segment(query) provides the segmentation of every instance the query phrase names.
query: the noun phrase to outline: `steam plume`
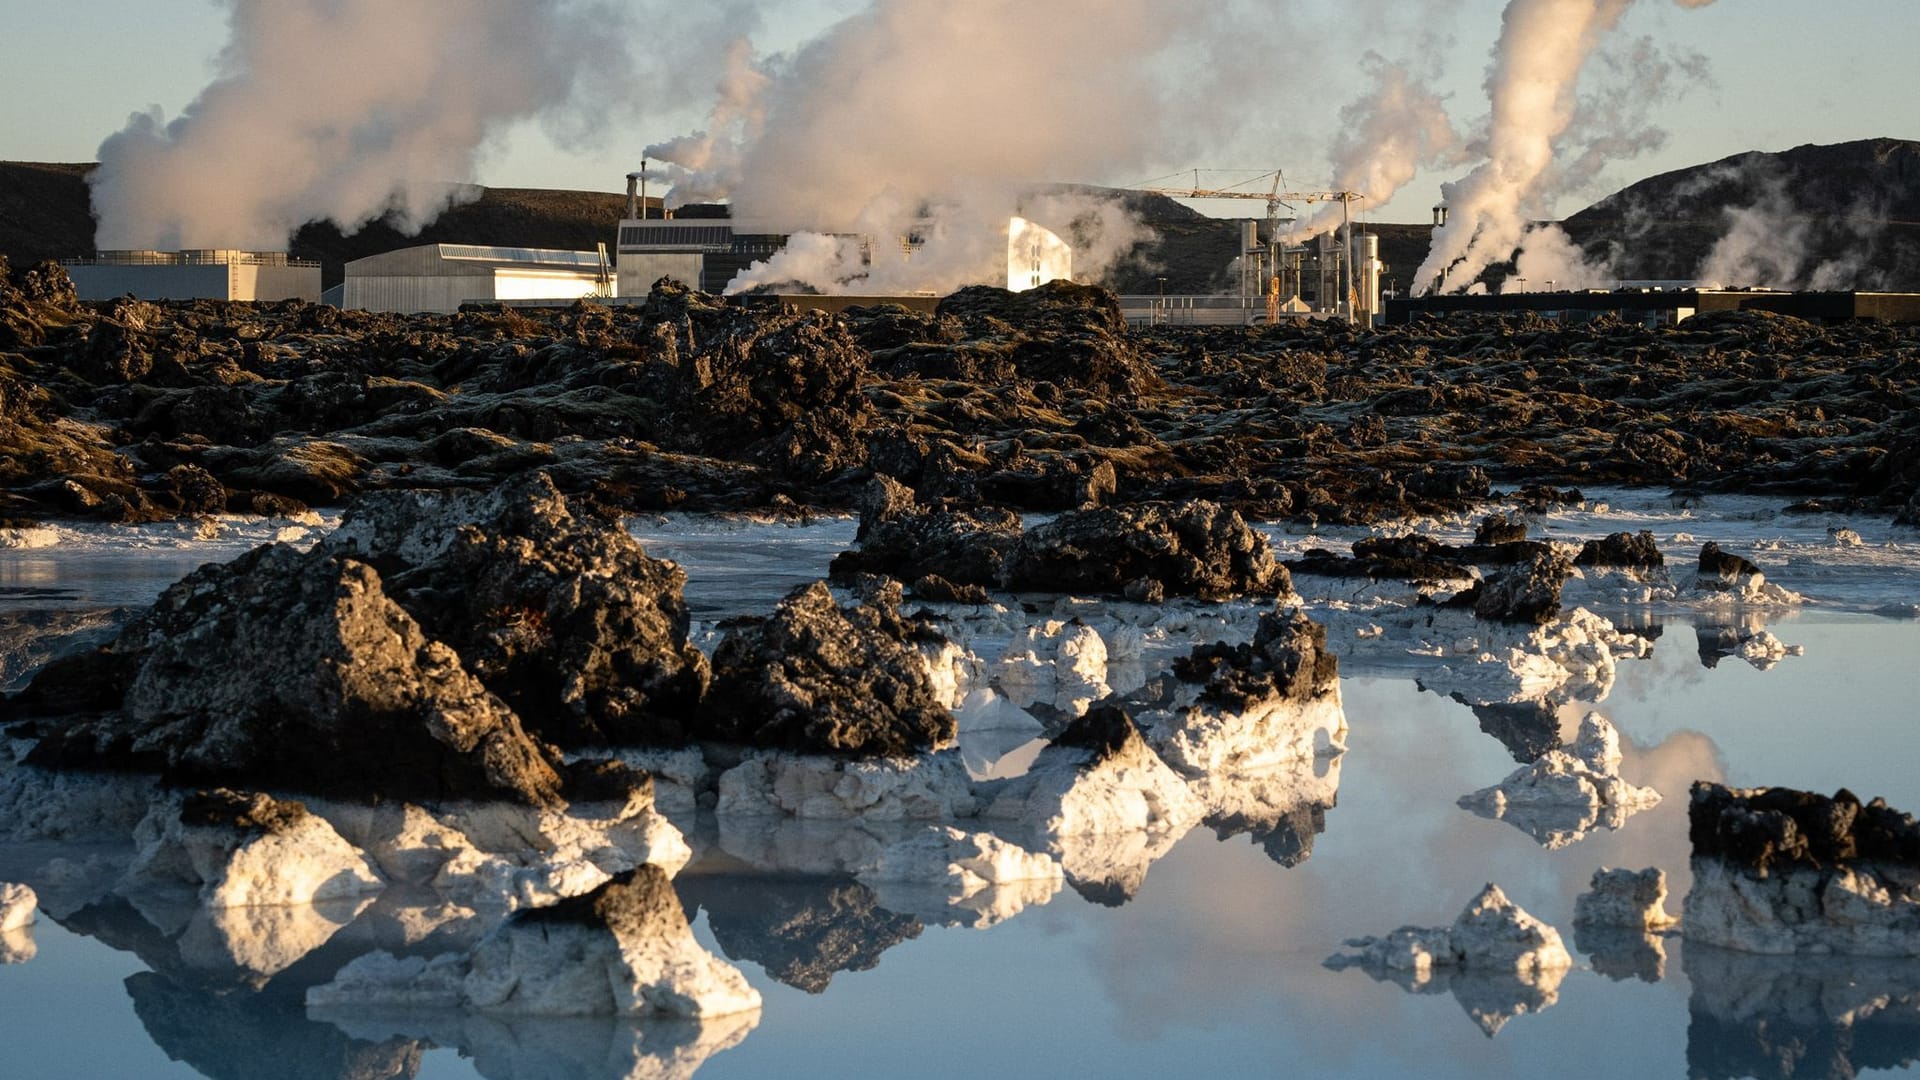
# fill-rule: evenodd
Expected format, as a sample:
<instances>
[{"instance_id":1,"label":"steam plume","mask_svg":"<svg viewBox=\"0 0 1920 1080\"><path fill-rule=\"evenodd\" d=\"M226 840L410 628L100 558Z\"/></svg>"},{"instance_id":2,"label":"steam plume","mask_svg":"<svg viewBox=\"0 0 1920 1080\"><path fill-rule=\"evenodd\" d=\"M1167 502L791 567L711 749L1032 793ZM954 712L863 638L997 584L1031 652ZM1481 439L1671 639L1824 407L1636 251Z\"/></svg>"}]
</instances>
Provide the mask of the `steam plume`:
<instances>
[{"instance_id":1,"label":"steam plume","mask_svg":"<svg viewBox=\"0 0 1920 1080\"><path fill-rule=\"evenodd\" d=\"M219 61L221 75L171 122L157 108L133 115L125 129L104 140L92 182L98 246L104 249L208 247L283 249L291 232L306 222L328 218L350 229L392 211L401 226L420 227L461 193L458 181L471 178L490 137L509 122L542 117L560 137L581 136L587 125L565 111L592 76L601 90L629 72L620 7L598 0L232 0L229 41Z\"/></svg>"},{"instance_id":2,"label":"steam plume","mask_svg":"<svg viewBox=\"0 0 1920 1080\"><path fill-rule=\"evenodd\" d=\"M1546 187L1553 179L1557 143L1575 122L1578 104L1574 92L1582 67L1601 39L1614 28L1633 0L1509 0L1487 82L1491 111L1486 140L1486 160L1460 180L1442 186L1450 216L1446 225L1435 230L1432 247L1415 276L1417 290L1447 292L1464 288L1495 262L1504 261L1528 241L1558 266L1563 279L1578 275L1581 265L1566 262L1573 248L1556 227L1530 228L1530 219L1540 215ZM1701 7L1712 0L1676 0L1684 7Z\"/></svg>"}]
</instances>

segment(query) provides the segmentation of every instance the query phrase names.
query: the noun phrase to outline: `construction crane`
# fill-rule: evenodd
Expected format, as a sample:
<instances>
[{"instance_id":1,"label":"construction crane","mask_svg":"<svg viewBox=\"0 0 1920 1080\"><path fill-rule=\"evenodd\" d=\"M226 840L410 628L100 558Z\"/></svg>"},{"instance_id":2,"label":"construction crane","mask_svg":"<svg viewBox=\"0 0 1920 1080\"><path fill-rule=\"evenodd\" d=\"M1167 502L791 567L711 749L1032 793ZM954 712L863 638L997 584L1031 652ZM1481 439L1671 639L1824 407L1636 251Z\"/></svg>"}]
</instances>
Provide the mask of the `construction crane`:
<instances>
[{"instance_id":1,"label":"construction crane","mask_svg":"<svg viewBox=\"0 0 1920 1080\"><path fill-rule=\"evenodd\" d=\"M1290 203L1341 202L1343 211L1342 222L1343 236L1351 243L1350 205L1354 201L1366 198L1364 194L1352 191L1281 191L1284 180L1281 170L1258 174L1241 183L1249 186L1270 176L1272 181L1267 191L1249 190L1242 186L1223 188L1205 188L1200 185L1200 169L1194 169L1194 185L1190 188L1138 187L1131 190L1178 199L1257 199L1266 202L1267 239L1270 247L1277 247L1279 240L1280 209ZM1277 261L1275 261L1276 275L1267 288L1269 321L1275 317L1277 306ZM1351 261L1349 257L1345 262L1345 284L1342 290L1351 305L1354 294Z\"/></svg>"}]
</instances>

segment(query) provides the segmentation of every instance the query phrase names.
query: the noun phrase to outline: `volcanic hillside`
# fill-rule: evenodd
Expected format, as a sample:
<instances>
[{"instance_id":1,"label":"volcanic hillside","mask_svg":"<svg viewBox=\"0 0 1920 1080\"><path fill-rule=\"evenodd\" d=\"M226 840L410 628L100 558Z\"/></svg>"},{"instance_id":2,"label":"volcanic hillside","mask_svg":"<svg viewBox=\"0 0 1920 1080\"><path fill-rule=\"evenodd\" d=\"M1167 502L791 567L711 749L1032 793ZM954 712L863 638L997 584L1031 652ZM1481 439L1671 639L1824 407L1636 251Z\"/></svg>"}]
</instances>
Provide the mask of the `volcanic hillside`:
<instances>
[{"instance_id":1,"label":"volcanic hillside","mask_svg":"<svg viewBox=\"0 0 1920 1080\"><path fill-rule=\"evenodd\" d=\"M1805 145L1779 153L1747 153L1642 180L1567 218L1562 227L1592 256L1610 257L1620 278L1667 281L1718 276L1722 285L1920 291L1920 142L1882 138L1829 145ZM1721 260L1709 260L1724 237Z\"/></svg>"}]
</instances>

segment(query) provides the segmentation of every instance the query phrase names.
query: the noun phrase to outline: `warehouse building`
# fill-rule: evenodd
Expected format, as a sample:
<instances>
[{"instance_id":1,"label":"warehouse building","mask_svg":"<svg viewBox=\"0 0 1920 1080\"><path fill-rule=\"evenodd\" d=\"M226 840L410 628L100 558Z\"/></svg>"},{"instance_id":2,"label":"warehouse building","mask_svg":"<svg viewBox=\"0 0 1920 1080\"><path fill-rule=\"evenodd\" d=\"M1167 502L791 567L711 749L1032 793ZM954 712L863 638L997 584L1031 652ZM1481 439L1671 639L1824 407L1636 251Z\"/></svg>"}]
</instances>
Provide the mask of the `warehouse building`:
<instances>
[{"instance_id":1,"label":"warehouse building","mask_svg":"<svg viewBox=\"0 0 1920 1080\"><path fill-rule=\"evenodd\" d=\"M464 303L521 300L569 301L585 297L613 295L613 276L602 252L443 244L425 244L383 253L347 262L340 304L345 308L404 313L426 312L453 313Z\"/></svg>"},{"instance_id":2,"label":"warehouse building","mask_svg":"<svg viewBox=\"0 0 1920 1080\"><path fill-rule=\"evenodd\" d=\"M173 300L272 301L294 299L317 303L321 298L321 268L319 263L291 260L285 252L262 252L220 249L199 249L169 252L153 250L104 250L96 258L67 260L63 263L81 300L106 300L128 295L147 300Z\"/></svg>"}]
</instances>

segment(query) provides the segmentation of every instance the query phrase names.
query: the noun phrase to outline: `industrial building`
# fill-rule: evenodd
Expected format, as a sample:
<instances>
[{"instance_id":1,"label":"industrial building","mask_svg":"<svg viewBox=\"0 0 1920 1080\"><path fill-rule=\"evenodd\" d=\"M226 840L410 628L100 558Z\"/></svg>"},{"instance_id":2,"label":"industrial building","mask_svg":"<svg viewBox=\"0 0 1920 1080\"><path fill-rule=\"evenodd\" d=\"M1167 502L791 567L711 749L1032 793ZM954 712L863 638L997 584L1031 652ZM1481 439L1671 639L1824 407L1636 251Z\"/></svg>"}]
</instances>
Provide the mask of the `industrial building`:
<instances>
[{"instance_id":1,"label":"industrial building","mask_svg":"<svg viewBox=\"0 0 1920 1080\"><path fill-rule=\"evenodd\" d=\"M321 268L319 263L291 260L285 252L263 252L217 249L197 249L171 252L151 250L110 250L90 259L76 259L63 262L81 300L106 300L128 295L151 300L177 300L270 301L296 299L317 303L321 298Z\"/></svg>"},{"instance_id":2,"label":"industrial building","mask_svg":"<svg viewBox=\"0 0 1920 1080\"><path fill-rule=\"evenodd\" d=\"M583 297L612 295L614 278L603 251L591 252L449 244L426 244L383 253L347 262L341 298L341 307L401 313L455 313L463 303L526 300L569 301Z\"/></svg>"},{"instance_id":3,"label":"industrial building","mask_svg":"<svg viewBox=\"0 0 1920 1080\"><path fill-rule=\"evenodd\" d=\"M645 296L654 282L666 276L708 293L720 294L733 278L756 262L768 259L785 247L788 234L768 227L738 223L729 219L700 218L690 219L630 218L620 221L617 242L618 296Z\"/></svg>"},{"instance_id":4,"label":"industrial building","mask_svg":"<svg viewBox=\"0 0 1920 1080\"><path fill-rule=\"evenodd\" d=\"M1786 292L1762 290L1721 290L1690 288L1625 288L1610 290L1511 293L1496 295L1455 295L1389 299L1385 304L1388 323L1408 323L1418 319L1464 313L1515 315L1529 312L1549 320L1571 322L1609 315L1654 326L1671 325L1698 313L1718 311L1765 311L1823 322L1869 319L1898 323L1920 322L1920 294L1857 292Z\"/></svg>"}]
</instances>

